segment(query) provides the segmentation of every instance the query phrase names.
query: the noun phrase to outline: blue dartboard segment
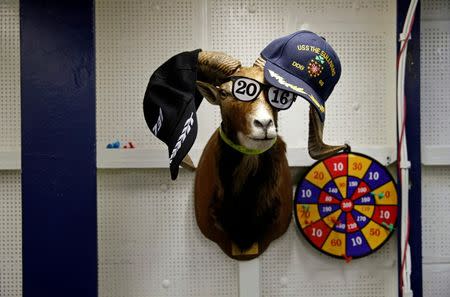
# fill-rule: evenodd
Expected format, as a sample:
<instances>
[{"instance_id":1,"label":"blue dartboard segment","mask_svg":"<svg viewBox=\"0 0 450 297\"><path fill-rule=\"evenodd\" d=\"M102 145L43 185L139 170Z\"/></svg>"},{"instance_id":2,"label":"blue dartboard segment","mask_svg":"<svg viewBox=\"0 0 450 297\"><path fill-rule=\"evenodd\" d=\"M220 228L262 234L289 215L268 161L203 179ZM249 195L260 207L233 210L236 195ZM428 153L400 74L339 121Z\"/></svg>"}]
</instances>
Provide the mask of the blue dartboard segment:
<instances>
[{"instance_id":1,"label":"blue dartboard segment","mask_svg":"<svg viewBox=\"0 0 450 297\"><path fill-rule=\"evenodd\" d=\"M320 196L321 191L322 190L317 187L308 181L307 180L303 180L300 185L298 189L295 199L295 203L298 204L317 204Z\"/></svg>"}]
</instances>

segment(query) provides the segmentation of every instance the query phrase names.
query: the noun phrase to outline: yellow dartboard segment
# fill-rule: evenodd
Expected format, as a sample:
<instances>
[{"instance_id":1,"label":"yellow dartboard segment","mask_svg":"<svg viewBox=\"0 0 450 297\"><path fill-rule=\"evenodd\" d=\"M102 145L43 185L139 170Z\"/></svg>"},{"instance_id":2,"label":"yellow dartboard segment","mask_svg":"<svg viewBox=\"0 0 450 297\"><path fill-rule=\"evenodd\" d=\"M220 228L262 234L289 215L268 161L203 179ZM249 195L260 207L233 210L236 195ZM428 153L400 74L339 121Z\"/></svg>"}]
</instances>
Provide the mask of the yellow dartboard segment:
<instances>
[{"instance_id":1,"label":"yellow dartboard segment","mask_svg":"<svg viewBox=\"0 0 450 297\"><path fill-rule=\"evenodd\" d=\"M342 256L346 254L346 250L345 248L346 242L345 238L346 238L344 233L337 232L332 230L322 248L324 251L337 256Z\"/></svg>"},{"instance_id":2,"label":"yellow dartboard segment","mask_svg":"<svg viewBox=\"0 0 450 297\"><path fill-rule=\"evenodd\" d=\"M397 205L398 201L397 200L397 193L395 185L392 180L384 185L372 191L373 194L377 205Z\"/></svg>"},{"instance_id":3,"label":"yellow dartboard segment","mask_svg":"<svg viewBox=\"0 0 450 297\"><path fill-rule=\"evenodd\" d=\"M366 172L370 166L372 162L370 159L364 158L360 156L352 154L349 154L348 158L349 162L348 167L348 175L357 177L361 179L363 178Z\"/></svg>"},{"instance_id":4,"label":"yellow dartboard segment","mask_svg":"<svg viewBox=\"0 0 450 297\"><path fill-rule=\"evenodd\" d=\"M389 229L387 229L372 221L370 221L370 223L365 226L362 230L363 233L369 245L372 250L375 249L385 241L389 234L390 233Z\"/></svg>"},{"instance_id":5,"label":"yellow dartboard segment","mask_svg":"<svg viewBox=\"0 0 450 297\"><path fill-rule=\"evenodd\" d=\"M343 198L346 198L347 196L347 176L344 176L340 177L334 179L335 183L339 190Z\"/></svg>"},{"instance_id":6,"label":"yellow dartboard segment","mask_svg":"<svg viewBox=\"0 0 450 297\"><path fill-rule=\"evenodd\" d=\"M375 206L371 205L355 205L354 208L356 210L362 214L369 218L371 218L375 208Z\"/></svg>"},{"instance_id":7,"label":"yellow dartboard segment","mask_svg":"<svg viewBox=\"0 0 450 297\"><path fill-rule=\"evenodd\" d=\"M340 215L341 215L342 211L343 210L339 209L337 210L326 217L322 220L332 229L338 220Z\"/></svg>"},{"instance_id":8,"label":"yellow dartboard segment","mask_svg":"<svg viewBox=\"0 0 450 297\"><path fill-rule=\"evenodd\" d=\"M300 223L302 229L317 221L321 219L318 208L318 205L314 204L297 204L297 216Z\"/></svg>"},{"instance_id":9,"label":"yellow dartboard segment","mask_svg":"<svg viewBox=\"0 0 450 297\"><path fill-rule=\"evenodd\" d=\"M321 162L315 166L313 170L312 170L307 174L305 178L310 182L319 188L323 188L331 179L331 177L323 162Z\"/></svg>"}]
</instances>

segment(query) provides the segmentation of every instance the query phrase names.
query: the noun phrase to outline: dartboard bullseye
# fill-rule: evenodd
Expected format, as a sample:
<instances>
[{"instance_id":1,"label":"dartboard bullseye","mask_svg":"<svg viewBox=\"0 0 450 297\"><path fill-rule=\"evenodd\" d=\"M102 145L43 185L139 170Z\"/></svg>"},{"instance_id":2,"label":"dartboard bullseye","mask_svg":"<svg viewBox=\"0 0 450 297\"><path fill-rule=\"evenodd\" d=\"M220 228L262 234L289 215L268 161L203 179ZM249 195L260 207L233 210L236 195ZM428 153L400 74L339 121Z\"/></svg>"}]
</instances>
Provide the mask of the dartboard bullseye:
<instances>
[{"instance_id":1,"label":"dartboard bullseye","mask_svg":"<svg viewBox=\"0 0 450 297\"><path fill-rule=\"evenodd\" d=\"M294 215L297 226L309 242L317 249L329 255L343 259L363 257L373 252L382 246L393 232L397 220L398 206L398 199L395 182L392 176L382 164L367 156L353 152L351 153L341 153L315 163L308 171L298 185L294 201Z\"/></svg>"}]
</instances>

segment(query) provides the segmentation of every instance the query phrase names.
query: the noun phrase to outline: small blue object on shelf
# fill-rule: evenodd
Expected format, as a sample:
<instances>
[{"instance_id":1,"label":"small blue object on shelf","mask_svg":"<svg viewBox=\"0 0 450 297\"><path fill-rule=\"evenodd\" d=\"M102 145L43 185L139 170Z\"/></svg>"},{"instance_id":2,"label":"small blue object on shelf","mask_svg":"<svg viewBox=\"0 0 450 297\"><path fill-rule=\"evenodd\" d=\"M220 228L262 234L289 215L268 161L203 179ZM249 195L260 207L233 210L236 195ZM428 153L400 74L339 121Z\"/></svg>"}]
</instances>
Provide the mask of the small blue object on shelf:
<instances>
[{"instance_id":1,"label":"small blue object on shelf","mask_svg":"<svg viewBox=\"0 0 450 297\"><path fill-rule=\"evenodd\" d=\"M115 149L120 148L120 143L119 141L115 141L117 142L109 143L106 148L109 149Z\"/></svg>"}]
</instances>

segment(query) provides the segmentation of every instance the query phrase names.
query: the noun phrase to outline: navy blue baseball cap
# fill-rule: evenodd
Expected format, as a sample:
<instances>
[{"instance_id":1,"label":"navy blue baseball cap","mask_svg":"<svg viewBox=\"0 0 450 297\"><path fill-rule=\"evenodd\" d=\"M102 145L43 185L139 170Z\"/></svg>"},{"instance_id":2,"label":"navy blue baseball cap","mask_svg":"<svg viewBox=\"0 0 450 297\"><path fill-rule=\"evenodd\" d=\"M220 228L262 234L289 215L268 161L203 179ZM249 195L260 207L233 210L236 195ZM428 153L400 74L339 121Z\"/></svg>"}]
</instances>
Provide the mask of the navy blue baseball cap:
<instances>
[{"instance_id":1,"label":"navy blue baseball cap","mask_svg":"<svg viewBox=\"0 0 450 297\"><path fill-rule=\"evenodd\" d=\"M328 44L324 38L312 32L303 30L280 38L273 41L261 52L261 55L266 61L264 72L265 79L272 85L281 89L292 92L304 98L314 106L318 112L322 121L325 121L325 102L332 92L341 75L341 67L339 59L332 47Z\"/></svg>"}]
</instances>

